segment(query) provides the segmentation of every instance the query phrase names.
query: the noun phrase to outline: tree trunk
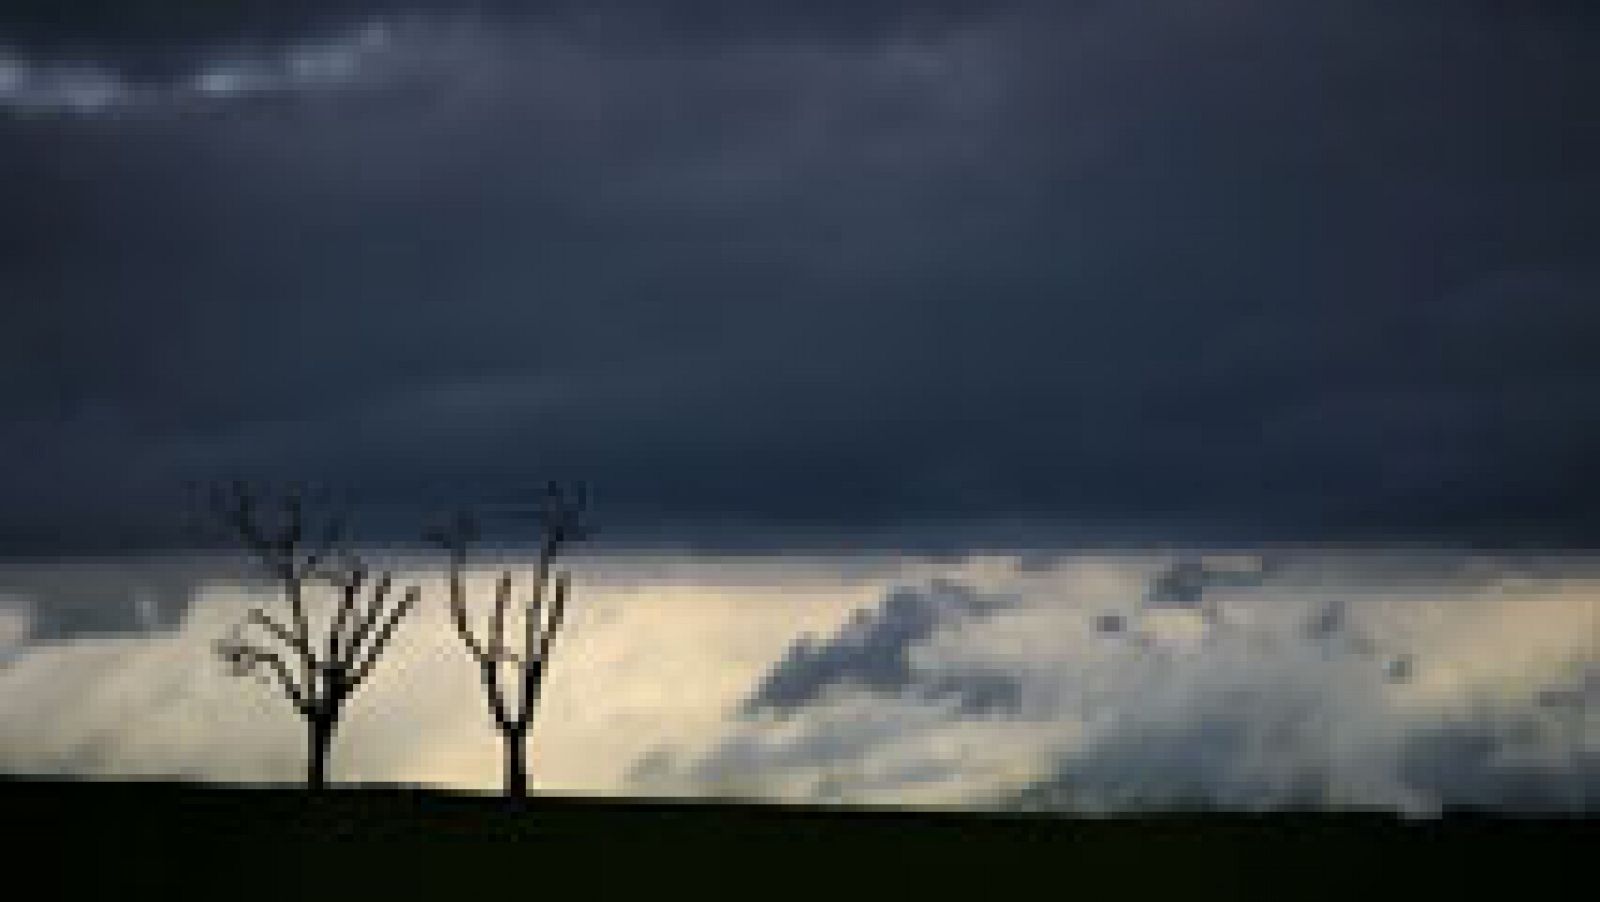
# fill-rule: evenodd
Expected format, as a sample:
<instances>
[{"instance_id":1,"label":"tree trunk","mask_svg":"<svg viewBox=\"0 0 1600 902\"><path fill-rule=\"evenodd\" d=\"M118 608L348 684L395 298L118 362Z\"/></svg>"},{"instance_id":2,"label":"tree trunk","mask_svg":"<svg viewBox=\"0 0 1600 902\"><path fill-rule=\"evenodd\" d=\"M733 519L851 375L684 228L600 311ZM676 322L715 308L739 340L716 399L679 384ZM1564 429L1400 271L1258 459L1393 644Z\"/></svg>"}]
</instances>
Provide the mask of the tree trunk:
<instances>
[{"instance_id":1,"label":"tree trunk","mask_svg":"<svg viewBox=\"0 0 1600 902\"><path fill-rule=\"evenodd\" d=\"M335 722L330 719L314 717L307 720L308 739L307 788L314 792L320 792L326 788L327 761L334 732Z\"/></svg>"},{"instance_id":2,"label":"tree trunk","mask_svg":"<svg viewBox=\"0 0 1600 902\"><path fill-rule=\"evenodd\" d=\"M507 797L515 799L525 798L527 793L526 744L526 734L520 730L503 733L505 744L505 793Z\"/></svg>"}]
</instances>

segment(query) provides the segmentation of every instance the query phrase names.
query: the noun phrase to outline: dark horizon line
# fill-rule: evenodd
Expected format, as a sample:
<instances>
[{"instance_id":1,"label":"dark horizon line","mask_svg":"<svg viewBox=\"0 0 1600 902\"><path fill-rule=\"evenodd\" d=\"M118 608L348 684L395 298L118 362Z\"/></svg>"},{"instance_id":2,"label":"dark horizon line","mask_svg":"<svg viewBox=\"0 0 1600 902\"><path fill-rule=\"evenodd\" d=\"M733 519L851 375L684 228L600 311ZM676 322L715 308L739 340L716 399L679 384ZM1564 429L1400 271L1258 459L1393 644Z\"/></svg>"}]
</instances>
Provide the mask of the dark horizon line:
<instances>
[{"instance_id":1,"label":"dark horizon line","mask_svg":"<svg viewBox=\"0 0 1600 902\"><path fill-rule=\"evenodd\" d=\"M678 519L669 524L601 527L595 537L574 547L579 556L633 554L757 556L784 554L889 554L941 556L983 553L1056 554L1079 552L1130 553L1244 553L1270 551L1434 552L1575 555L1600 555L1600 533L1535 527L1517 530L1278 530L1274 535L1261 530L1181 529L1157 521L1113 524L1037 517L1006 517L904 520L874 525L701 517ZM159 532L148 536L109 535L75 540L0 538L0 562L69 560L99 557L234 554L240 550L225 540L196 540ZM391 528L366 531L352 537L351 546L420 556L440 552L416 532ZM535 549L538 541L531 535L488 537L474 545L480 555Z\"/></svg>"}]
</instances>

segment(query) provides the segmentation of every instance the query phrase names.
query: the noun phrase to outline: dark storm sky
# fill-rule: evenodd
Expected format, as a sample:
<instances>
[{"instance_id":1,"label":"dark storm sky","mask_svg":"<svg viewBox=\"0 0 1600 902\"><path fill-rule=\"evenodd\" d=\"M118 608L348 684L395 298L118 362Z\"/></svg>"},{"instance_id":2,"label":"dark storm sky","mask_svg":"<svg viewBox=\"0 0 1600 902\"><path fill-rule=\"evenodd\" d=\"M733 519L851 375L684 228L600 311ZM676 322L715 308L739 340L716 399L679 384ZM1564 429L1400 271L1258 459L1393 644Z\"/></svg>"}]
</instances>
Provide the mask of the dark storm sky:
<instances>
[{"instance_id":1,"label":"dark storm sky","mask_svg":"<svg viewBox=\"0 0 1600 902\"><path fill-rule=\"evenodd\" d=\"M1600 541L1600 427L1592 394L1600 378L1600 13L1584 2L1296 2L1269 0L1014 3L938 2L197 3L149 0L72 5L30 0L0 7L0 550L64 550L170 543L182 482L225 474L321 481L370 502L403 534L413 510L507 497L547 476L589 478L616 532L850 535L1018 519L1049 529L1228 538L1578 543Z\"/></svg>"}]
</instances>

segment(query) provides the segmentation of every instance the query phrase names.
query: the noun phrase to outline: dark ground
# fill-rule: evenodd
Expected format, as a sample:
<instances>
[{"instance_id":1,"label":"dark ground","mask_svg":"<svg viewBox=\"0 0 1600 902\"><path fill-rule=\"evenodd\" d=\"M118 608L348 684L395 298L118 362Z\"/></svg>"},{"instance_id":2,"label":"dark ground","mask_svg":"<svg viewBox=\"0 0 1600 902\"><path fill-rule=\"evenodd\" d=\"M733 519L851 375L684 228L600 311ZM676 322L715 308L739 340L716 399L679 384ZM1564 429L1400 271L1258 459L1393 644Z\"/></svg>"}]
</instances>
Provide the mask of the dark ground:
<instances>
[{"instance_id":1,"label":"dark ground","mask_svg":"<svg viewBox=\"0 0 1600 902\"><path fill-rule=\"evenodd\" d=\"M309 898L378 891L452 898L483 889L530 895L553 889L604 898L613 890L689 890L698 895L840 892L863 888L992 887L996 892L1078 896L1085 892L1175 892L1222 898L1246 895L1291 899L1330 893L1503 891L1593 897L1594 820L1511 818L1464 814L1414 822L1378 814L1189 814L1142 818L1074 819L1043 815L998 815L543 797L518 805L500 799L403 788L340 789L317 798L283 788L239 788L143 782L63 782L1 779L10 876L54 889L86 885L104 892L153 887L189 896L233 897L288 892Z\"/></svg>"}]
</instances>

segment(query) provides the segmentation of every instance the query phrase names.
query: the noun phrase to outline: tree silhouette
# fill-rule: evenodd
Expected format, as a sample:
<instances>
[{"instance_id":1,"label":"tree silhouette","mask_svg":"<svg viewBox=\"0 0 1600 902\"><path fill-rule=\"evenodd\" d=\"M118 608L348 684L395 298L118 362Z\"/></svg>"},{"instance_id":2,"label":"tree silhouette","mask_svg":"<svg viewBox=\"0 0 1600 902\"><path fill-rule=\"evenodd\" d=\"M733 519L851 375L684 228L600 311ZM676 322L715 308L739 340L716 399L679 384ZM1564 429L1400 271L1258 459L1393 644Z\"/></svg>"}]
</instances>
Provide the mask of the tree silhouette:
<instances>
[{"instance_id":1,"label":"tree silhouette","mask_svg":"<svg viewBox=\"0 0 1600 902\"><path fill-rule=\"evenodd\" d=\"M466 598L465 575L469 545L480 537L478 518L463 511L449 523L427 535L449 553L449 608L457 632L479 670L491 718L505 745L505 794L512 798L524 798L528 788L526 741L542 687L554 638L560 628L569 593L570 573L551 574L553 561L569 542L581 540L592 532L585 521L588 495L581 484L568 490L551 481L533 512L539 526L539 543L530 596L517 612L512 610L513 574L508 569L500 575L482 635L473 625ZM507 642L508 625L515 636L517 624L507 622L521 614L520 642Z\"/></svg>"},{"instance_id":2,"label":"tree silhouette","mask_svg":"<svg viewBox=\"0 0 1600 902\"><path fill-rule=\"evenodd\" d=\"M307 729L307 787L315 791L325 789L329 751L346 703L372 672L399 625L417 602L419 592L414 586L395 599L391 573L373 574L342 546L344 518L327 517L318 535L312 539L304 492L293 487L271 501L240 481L212 489L210 500L214 517L277 581L287 602L289 619L286 624L263 608L253 608L229 637L216 644L216 651L239 675L262 674L277 685L304 721ZM338 596L336 610L324 620L321 638L313 636L313 621L307 609L307 589L317 581L332 585Z\"/></svg>"}]
</instances>

